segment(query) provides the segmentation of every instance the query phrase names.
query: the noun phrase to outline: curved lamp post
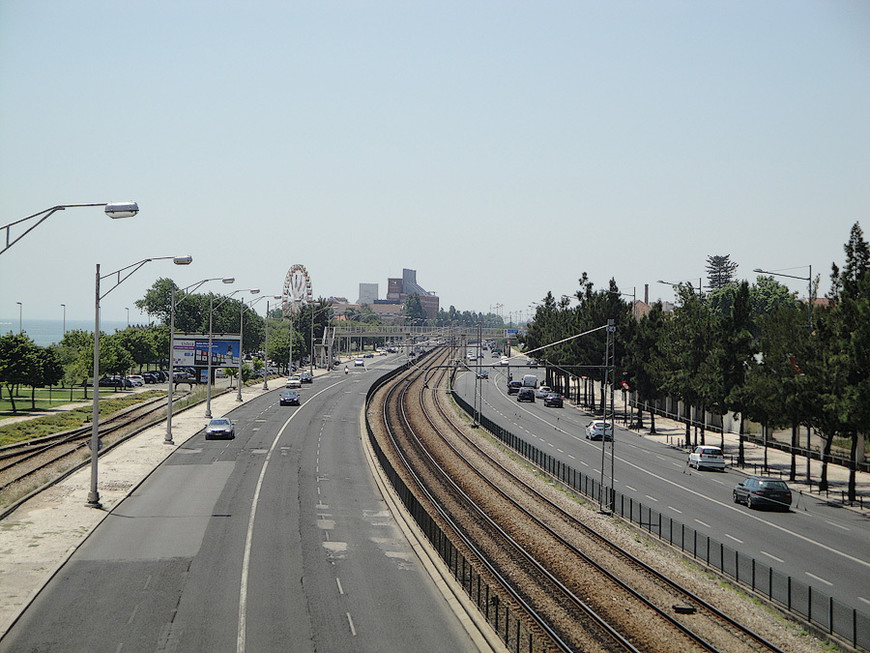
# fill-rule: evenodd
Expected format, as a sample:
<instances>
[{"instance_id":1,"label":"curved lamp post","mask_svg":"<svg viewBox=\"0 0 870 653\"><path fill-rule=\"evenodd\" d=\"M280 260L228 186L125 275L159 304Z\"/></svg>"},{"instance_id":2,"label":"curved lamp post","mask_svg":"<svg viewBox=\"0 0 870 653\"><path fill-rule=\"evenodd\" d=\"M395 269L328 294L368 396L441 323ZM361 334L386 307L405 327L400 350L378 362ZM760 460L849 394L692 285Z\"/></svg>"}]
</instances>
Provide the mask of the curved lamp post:
<instances>
[{"instance_id":1,"label":"curved lamp post","mask_svg":"<svg viewBox=\"0 0 870 653\"><path fill-rule=\"evenodd\" d=\"M91 450L91 483L87 506L97 508L102 508L97 487L98 471L98 456L100 443L98 430L99 420L99 355L100 333L100 301L119 285L144 265L150 261L171 259L177 265L188 265L193 261L190 255L178 257L163 257L147 258L140 261L105 275L100 275L100 263L96 264L95 287L95 319L94 342L92 429L90 446ZM101 294L101 281L115 275L118 280L107 290Z\"/></svg>"},{"instance_id":2,"label":"curved lamp post","mask_svg":"<svg viewBox=\"0 0 870 653\"><path fill-rule=\"evenodd\" d=\"M210 296L209 321L208 348L207 355L207 396L205 418L212 418L211 407L212 381L212 363L213 353L212 349L213 331L214 294ZM218 307L234 295L241 292L251 292L255 294L259 293L259 289L238 289L228 294L224 298L218 305ZM241 357L241 333L240 335L240 359Z\"/></svg>"},{"instance_id":3,"label":"curved lamp post","mask_svg":"<svg viewBox=\"0 0 870 653\"><path fill-rule=\"evenodd\" d=\"M269 305L269 299L282 300L284 296L264 295L252 301L249 305L252 308L255 304L264 299L266 299L266 316L264 320L265 334L264 353L264 377L263 390L268 392L268 364L269 360L268 353L268 327Z\"/></svg>"},{"instance_id":4,"label":"curved lamp post","mask_svg":"<svg viewBox=\"0 0 870 653\"><path fill-rule=\"evenodd\" d=\"M100 206L105 207L105 213L112 219L126 218L135 216L139 210L138 204L132 200L127 202L72 204L58 205L10 223L0 226L0 229L5 229L6 233L4 246L0 250L0 254L3 253L56 212L61 211L67 208ZM15 226L33 220L37 221L30 226L24 232L14 238L11 237L11 229Z\"/></svg>"},{"instance_id":5,"label":"curved lamp post","mask_svg":"<svg viewBox=\"0 0 870 653\"><path fill-rule=\"evenodd\" d=\"M176 303L176 289L173 283L171 294L170 336L169 359L169 380L167 414L167 426L164 440L164 444L174 444L172 433L173 397L175 385L174 376L174 346L175 314L177 304L182 302L191 294L186 294L183 298ZM230 277L216 277L202 280L186 287L182 291L191 293L207 282L220 280L225 284L230 284L234 283L234 278Z\"/></svg>"}]
</instances>

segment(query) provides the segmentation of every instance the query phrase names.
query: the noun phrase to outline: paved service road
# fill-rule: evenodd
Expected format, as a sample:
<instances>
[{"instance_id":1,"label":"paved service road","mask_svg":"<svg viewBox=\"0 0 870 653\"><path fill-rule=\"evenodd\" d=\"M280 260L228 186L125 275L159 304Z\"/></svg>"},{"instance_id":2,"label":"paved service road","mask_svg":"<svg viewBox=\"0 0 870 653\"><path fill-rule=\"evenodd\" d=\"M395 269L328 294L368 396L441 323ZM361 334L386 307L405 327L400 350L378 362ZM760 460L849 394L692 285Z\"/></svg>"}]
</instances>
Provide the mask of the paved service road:
<instances>
[{"instance_id":1,"label":"paved service road","mask_svg":"<svg viewBox=\"0 0 870 653\"><path fill-rule=\"evenodd\" d=\"M202 432L191 438L108 516L51 581L0 642L0 650L127 651L402 651L465 651L478 650L428 576L382 502L364 458L361 442L360 416L366 390L378 371L356 368L349 375L333 373L303 387L301 407L280 407L277 389L245 403L229 415L236 423L235 441L205 441Z\"/></svg>"},{"instance_id":2,"label":"paved service road","mask_svg":"<svg viewBox=\"0 0 870 653\"><path fill-rule=\"evenodd\" d=\"M861 513L830 506L816 496L794 494L793 508L789 513L751 510L732 502L732 488L747 475L734 469L722 472L696 471L687 467L687 453L617 426L615 441L615 487L618 492L694 528L731 548L742 552L865 613L870 613L870 524ZM482 413L500 425L575 469L600 479L602 460L602 443L585 439L584 426L593 418L566 403L565 409L545 408L541 399L532 404L518 404L513 396L507 397L505 372L495 368L490 379L481 382L483 399ZM472 406L475 380L473 373L463 373L457 380L457 389ZM610 486L610 445L606 447L605 484ZM521 367L512 370L515 379L523 374L536 372L543 379L543 370L531 370ZM708 444L718 444L718 435L708 434Z\"/></svg>"}]
</instances>

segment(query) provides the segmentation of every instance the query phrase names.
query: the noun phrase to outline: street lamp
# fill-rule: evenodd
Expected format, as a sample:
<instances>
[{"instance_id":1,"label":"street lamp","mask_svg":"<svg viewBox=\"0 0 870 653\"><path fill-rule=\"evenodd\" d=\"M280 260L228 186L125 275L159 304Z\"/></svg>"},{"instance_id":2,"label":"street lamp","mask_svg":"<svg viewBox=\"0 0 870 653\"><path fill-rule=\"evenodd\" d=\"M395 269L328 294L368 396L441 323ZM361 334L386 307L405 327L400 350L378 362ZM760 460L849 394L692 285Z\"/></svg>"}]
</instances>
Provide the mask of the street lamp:
<instances>
[{"instance_id":1,"label":"street lamp","mask_svg":"<svg viewBox=\"0 0 870 653\"><path fill-rule=\"evenodd\" d=\"M212 418L211 407L212 381L212 367L213 349L212 351L213 328L214 295L210 295L209 326L207 360L207 397L205 417ZM238 289L228 294L224 298L218 305L218 307L234 295L240 292L246 292L259 293L259 289ZM240 347L239 354L241 360L241 332L240 335Z\"/></svg>"},{"instance_id":2,"label":"street lamp","mask_svg":"<svg viewBox=\"0 0 870 653\"><path fill-rule=\"evenodd\" d=\"M66 319L66 304L63 303L59 305L62 307L63 311L63 335L65 335L66 331L65 323Z\"/></svg>"},{"instance_id":3,"label":"street lamp","mask_svg":"<svg viewBox=\"0 0 870 653\"><path fill-rule=\"evenodd\" d=\"M172 259L176 265L188 265L193 261L190 255L178 257L163 257L147 258L106 275L100 275L100 264L96 263L95 288L95 318L94 341L92 431L90 446L91 450L91 483L87 506L95 508L102 508L97 487L99 438L98 428L99 420L99 355L100 333L100 301L145 264L155 260L165 260ZM101 281L116 274L118 279L111 287L102 294L100 289Z\"/></svg>"},{"instance_id":4,"label":"street lamp","mask_svg":"<svg viewBox=\"0 0 870 653\"><path fill-rule=\"evenodd\" d=\"M191 294L186 294L183 298L176 303L176 289L173 282L171 294L170 341L169 354L169 381L167 415L167 426L164 440L164 444L174 444L172 433L173 397L175 384L174 377L174 348L175 314L177 304L183 301ZM220 280L225 284L230 284L234 283L234 278L230 277L216 277L202 280L186 287L182 291L191 293L207 282Z\"/></svg>"},{"instance_id":5,"label":"street lamp","mask_svg":"<svg viewBox=\"0 0 870 653\"><path fill-rule=\"evenodd\" d=\"M20 300L15 303L19 306L19 334L23 333L23 321L22 317L23 313L23 304Z\"/></svg>"},{"instance_id":6,"label":"street lamp","mask_svg":"<svg viewBox=\"0 0 870 653\"><path fill-rule=\"evenodd\" d=\"M239 356L237 376L237 396L236 401L241 403L242 399L241 387L243 351L243 317L246 306L245 302L242 300L240 308L240 325L239 329L240 335L240 341ZM259 294L260 289L249 289L250 294Z\"/></svg>"},{"instance_id":7,"label":"street lamp","mask_svg":"<svg viewBox=\"0 0 870 653\"><path fill-rule=\"evenodd\" d=\"M812 265L808 265L808 277L803 277L780 272L766 271L757 267L752 271L758 274L765 274L795 279L808 282L808 292L807 296L808 312L808 331L812 335L813 327L813 321L812 314L813 308L812 285ZM811 429L808 424L807 429L806 475L809 482L811 472L810 452L811 440ZM765 455L768 452L765 446Z\"/></svg>"},{"instance_id":8,"label":"street lamp","mask_svg":"<svg viewBox=\"0 0 870 653\"><path fill-rule=\"evenodd\" d=\"M268 341L268 335L269 299L282 300L284 296L269 296L265 295L254 300L250 303L250 307L252 307L261 300L266 299L266 316L264 322L265 331L264 356L264 377L263 390L268 392L268 382L267 384L269 368Z\"/></svg>"},{"instance_id":9,"label":"street lamp","mask_svg":"<svg viewBox=\"0 0 870 653\"><path fill-rule=\"evenodd\" d=\"M797 276L780 272L767 271L759 268L754 269L753 272L760 274L764 274L789 278L800 280L808 282L808 293L807 297L808 311L808 327L810 332L812 332L813 325L812 314L813 303L812 294L812 265L808 265L808 277Z\"/></svg>"},{"instance_id":10,"label":"street lamp","mask_svg":"<svg viewBox=\"0 0 870 653\"><path fill-rule=\"evenodd\" d=\"M138 203L131 201L126 202L74 204L58 205L2 226L0 228L6 230L5 245L0 252L2 254L40 224L57 211L61 211L67 208L84 207L103 206L106 214L112 219L127 218L136 215L139 210ZM11 237L11 228L30 220L36 220L35 224L31 225L22 233L13 239Z\"/></svg>"}]
</instances>

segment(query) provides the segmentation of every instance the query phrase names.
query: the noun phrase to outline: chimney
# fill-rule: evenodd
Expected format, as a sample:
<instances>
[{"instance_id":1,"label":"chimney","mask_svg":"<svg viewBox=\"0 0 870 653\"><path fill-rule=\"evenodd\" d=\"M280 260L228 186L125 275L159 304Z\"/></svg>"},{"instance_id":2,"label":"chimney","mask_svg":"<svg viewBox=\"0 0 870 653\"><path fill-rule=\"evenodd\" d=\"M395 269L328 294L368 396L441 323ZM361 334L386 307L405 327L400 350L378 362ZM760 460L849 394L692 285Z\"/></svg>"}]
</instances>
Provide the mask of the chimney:
<instances>
[{"instance_id":1,"label":"chimney","mask_svg":"<svg viewBox=\"0 0 870 653\"><path fill-rule=\"evenodd\" d=\"M645 304L649 305L649 285L647 282L644 286L644 300Z\"/></svg>"}]
</instances>

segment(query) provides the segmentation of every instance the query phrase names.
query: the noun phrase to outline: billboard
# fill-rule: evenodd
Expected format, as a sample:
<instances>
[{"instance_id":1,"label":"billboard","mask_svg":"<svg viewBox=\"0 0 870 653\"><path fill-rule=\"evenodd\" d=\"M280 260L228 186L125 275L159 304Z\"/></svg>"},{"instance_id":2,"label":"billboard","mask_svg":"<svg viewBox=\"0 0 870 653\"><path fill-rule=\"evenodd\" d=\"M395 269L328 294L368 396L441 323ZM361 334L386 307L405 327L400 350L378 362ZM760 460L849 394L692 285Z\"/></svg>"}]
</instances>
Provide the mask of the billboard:
<instances>
[{"instance_id":1,"label":"billboard","mask_svg":"<svg viewBox=\"0 0 870 653\"><path fill-rule=\"evenodd\" d=\"M177 367L208 367L208 335L175 334L173 348L173 365ZM238 367L241 353L240 336L226 335L221 335L212 337L212 359L211 364L213 368L226 367Z\"/></svg>"}]
</instances>

